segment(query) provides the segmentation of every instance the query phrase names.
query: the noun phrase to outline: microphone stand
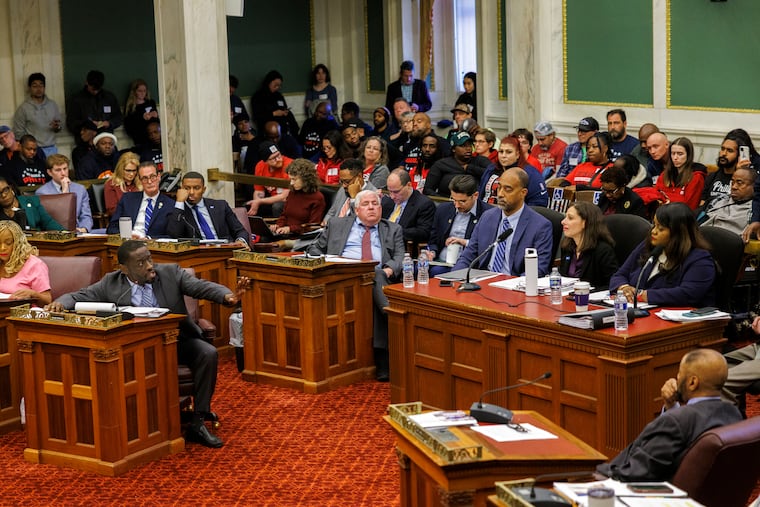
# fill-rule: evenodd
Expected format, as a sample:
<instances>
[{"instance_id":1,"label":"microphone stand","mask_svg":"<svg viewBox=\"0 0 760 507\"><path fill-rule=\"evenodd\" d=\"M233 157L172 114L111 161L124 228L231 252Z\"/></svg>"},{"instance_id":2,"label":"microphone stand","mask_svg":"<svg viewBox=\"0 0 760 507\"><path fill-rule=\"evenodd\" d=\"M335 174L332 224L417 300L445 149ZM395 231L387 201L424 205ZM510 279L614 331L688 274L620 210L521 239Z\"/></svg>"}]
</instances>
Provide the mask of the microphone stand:
<instances>
[{"instance_id":1,"label":"microphone stand","mask_svg":"<svg viewBox=\"0 0 760 507\"><path fill-rule=\"evenodd\" d=\"M663 249L662 247L655 247L647 261L642 267L637 279L633 303L633 314L635 318L639 318L649 316L650 312L644 309L640 309L637 307L638 299L638 294L640 285L644 272L648 266L654 263L655 259L659 256Z\"/></svg>"},{"instance_id":2,"label":"microphone stand","mask_svg":"<svg viewBox=\"0 0 760 507\"><path fill-rule=\"evenodd\" d=\"M479 422L486 422L498 424L508 424L512 422L513 413L508 409L492 404L483 403L482 400L486 395L501 391L510 390L515 388L534 384L544 379L548 379L552 376L552 372L547 372L542 375L530 381L499 388L492 389L487 391L482 394L479 401L472 404L469 414Z\"/></svg>"},{"instance_id":3,"label":"microphone stand","mask_svg":"<svg viewBox=\"0 0 760 507\"><path fill-rule=\"evenodd\" d=\"M502 232L502 233L493 243L488 246L488 248L475 258L470 264L467 269L465 282L460 285L456 290L460 292L469 291L476 291L481 289L480 285L470 282L470 277L471 271L475 265L491 251L495 246L504 241L514 232L512 228L508 228Z\"/></svg>"}]
</instances>

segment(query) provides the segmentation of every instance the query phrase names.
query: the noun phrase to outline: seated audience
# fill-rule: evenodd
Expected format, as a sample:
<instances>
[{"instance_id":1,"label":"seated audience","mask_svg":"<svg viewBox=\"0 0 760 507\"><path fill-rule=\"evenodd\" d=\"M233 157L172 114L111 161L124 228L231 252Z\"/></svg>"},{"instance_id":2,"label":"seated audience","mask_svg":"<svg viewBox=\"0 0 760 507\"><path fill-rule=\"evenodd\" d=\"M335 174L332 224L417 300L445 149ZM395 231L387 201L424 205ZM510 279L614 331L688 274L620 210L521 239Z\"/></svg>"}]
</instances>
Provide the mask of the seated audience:
<instances>
[{"instance_id":1,"label":"seated audience","mask_svg":"<svg viewBox=\"0 0 760 507\"><path fill-rule=\"evenodd\" d=\"M488 158L473 154L473 146L472 139L469 133L463 131L455 133L451 140L452 152L451 156L441 158L431 168L426 178L423 193L431 196L450 197L449 183L456 175L468 174L472 176L479 182L484 173L491 163Z\"/></svg>"},{"instance_id":2,"label":"seated audience","mask_svg":"<svg viewBox=\"0 0 760 507\"><path fill-rule=\"evenodd\" d=\"M285 201L283 211L276 223L270 226L273 233L278 235L299 234L306 232L305 228L306 224L320 224L325 213L325 199L319 188L319 181L314 164L308 160L302 158L295 160L287 167L286 171L290 178L290 190Z\"/></svg>"},{"instance_id":3,"label":"seated audience","mask_svg":"<svg viewBox=\"0 0 760 507\"><path fill-rule=\"evenodd\" d=\"M356 102L350 101L344 103L341 108L341 112L340 117L342 126L351 123L355 123L359 131L359 135L362 139L371 135L373 135L373 131L372 126L363 121L360 117L360 107Z\"/></svg>"},{"instance_id":4,"label":"seated audience","mask_svg":"<svg viewBox=\"0 0 760 507\"><path fill-rule=\"evenodd\" d=\"M670 158L666 161L664 169L661 175L657 180L655 188L663 194L665 203L674 202L683 202L693 210L698 207L703 190L705 174L704 167L697 168L694 163L694 150L691 141L684 137L679 137L670 144Z\"/></svg>"},{"instance_id":5,"label":"seated audience","mask_svg":"<svg viewBox=\"0 0 760 507\"><path fill-rule=\"evenodd\" d=\"M281 213L288 193L288 188L255 184L252 200L247 202L250 207L247 215L252 216L267 213L277 217ZM282 155L277 146L271 142L266 141L259 146L259 156L261 161L257 163L255 170L255 176L274 178L287 179L286 170L293 160Z\"/></svg>"},{"instance_id":6,"label":"seated audience","mask_svg":"<svg viewBox=\"0 0 760 507\"><path fill-rule=\"evenodd\" d=\"M324 184L335 185L339 183L339 171L343 160L348 158L348 151L345 146L341 133L337 130L331 130L326 133L321 141L321 149L320 156L316 165L317 174L319 178Z\"/></svg>"},{"instance_id":7,"label":"seated audience","mask_svg":"<svg viewBox=\"0 0 760 507\"><path fill-rule=\"evenodd\" d=\"M142 79L136 79L130 85L129 93L125 103L124 114L124 127L127 133L132 139L136 146L147 144L148 140L146 133L146 128L149 121L159 119L156 103L150 96L146 82Z\"/></svg>"},{"instance_id":8,"label":"seated audience","mask_svg":"<svg viewBox=\"0 0 760 507\"><path fill-rule=\"evenodd\" d=\"M352 203L354 199L360 191L367 190L377 191L378 189L363 177L363 172L364 168L362 162L357 159L349 158L342 162L339 172L339 182L342 188L337 191L330 208L327 212L322 222L323 227L332 217L343 217L351 215L353 211Z\"/></svg>"},{"instance_id":9,"label":"seated audience","mask_svg":"<svg viewBox=\"0 0 760 507\"><path fill-rule=\"evenodd\" d=\"M132 239L167 237L168 216L174 208L175 201L169 197L161 193L159 188L160 180L155 166L151 161L141 163L138 169L138 177L143 187L143 192L130 192L124 193L118 203L115 211L111 217L107 230L107 234L119 234L119 218L124 217L130 217L132 224Z\"/></svg>"},{"instance_id":10,"label":"seated audience","mask_svg":"<svg viewBox=\"0 0 760 507\"><path fill-rule=\"evenodd\" d=\"M569 144L565 149L560 167L554 177L565 178L579 165L588 160L587 149L587 143L590 138L599 132L599 125L596 119L592 117L586 117L579 121L576 129L578 141Z\"/></svg>"},{"instance_id":11,"label":"seated audience","mask_svg":"<svg viewBox=\"0 0 760 507\"><path fill-rule=\"evenodd\" d=\"M472 118L472 107L467 104L457 104L450 111L452 115L453 123L453 127L448 133L446 138L450 142L454 135L459 132L468 132L474 138L474 130L478 128L476 123Z\"/></svg>"},{"instance_id":12,"label":"seated audience","mask_svg":"<svg viewBox=\"0 0 760 507\"><path fill-rule=\"evenodd\" d=\"M491 163L496 163L498 160L498 154L496 148L494 147L496 142L496 136L492 130L483 128L478 128L475 133L473 142L474 154L488 158Z\"/></svg>"},{"instance_id":13,"label":"seated audience","mask_svg":"<svg viewBox=\"0 0 760 507\"><path fill-rule=\"evenodd\" d=\"M537 168L542 172L544 179L549 179L555 175L555 171L560 168L567 145L564 141L556 137L555 131L552 125L546 121L542 121L537 123L534 129L535 138L537 143L531 150L531 155L535 157L542 166Z\"/></svg>"},{"instance_id":14,"label":"seated audience","mask_svg":"<svg viewBox=\"0 0 760 507\"><path fill-rule=\"evenodd\" d=\"M304 109L305 117L309 117L313 111L312 106L318 101L328 101L333 112L338 110L337 90L331 83L331 79L329 70L325 65L320 63L315 66L311 72L311 87L306 90L304 98Z\"/></svg>"},{"instance_id":15,"label":"seated audience","mask_svg":"<svg viewBox=\"0 0 760 507\"><path fill-rule=\"evenodd\" d=\"M275 121L269 121L264 126L264 130L259 132L248 151L244 163L243 173L251 174L255 174L255 168L260 160L261 146L265 143L270 142L276 145L281 154L285 157L293 159L301 157L302 151L297 139L292 135L283 131L279 123Z\"/></svg>"},{"instance_id":16,"label":"seated audience","mask_svg":"<svg viewBox=\"0 0 760 507\"><path fill-rule=\"evenodd\" d=\"M387 146L385 142L381 137L373 136L366 139L362 144L359 150L361 154L359 158L362 162L364 166L364 178L377 188L381 189L386 187L386 181L389 175Z\"/></svg>"},{"instance_id":17,"label":"seated audience","mask_svg":"<svg viewBox=\"0 0 760 507\"><path fill-rule=\"evenodd\" d=\"M739 149L741 137L735 135L735 133L729 133L722 142L717 160L717 171L709 173L705 179L704 188L699 206L709 212L720 198L729 195L730 191L730 184L731 176L734 172L739 162Z\"/></svg>"},{"instance_id":18,"label":"seated audience","mask_svg":"<svg viewBox=\"0 0 760 507\"><path fill-rule=\"evenodd\" d=\"M418 191L424 193L424 189L427 177L433 165L442 158L438 148L438 140L436 135L432 134L426 134L421 141L421 146L420 155L417 159L417 163L409 172L412 182L413 187Z\"/></svg>"},{"instance_id":19,"label":"seated audience","mask_svg":"<svg viewBox=\"0 0 760 507\"><path fill-rule=\"evenodd\" d=\"M302 156L307 159L314 160L318 157L321 147L321 141L328 131L334 131L340 127L334 119L330 103L327 99L315 102L313 115L305 120L301 127L298 138L302 148Z\"/></svg>"},{"instance_id":20,"label":"seated audience","mask_svg":"<svg viewBox=\"0 0 760 507\"><path fill-rule=\"evenodd\" d=\"M535 158L531 153L533 145L533 134L530 130L523 128L517 128L510 135L514 137L517 137L520 143L520 150L525 158L527 164L532 166L541 172L541 165L537 158Z\"/></svg>"},{"instance_id":21,"label":"seated audience","mask_svg":"<svg viewBox=\"0 0 760 507\"><path fill-rule=\"evenodd\" d=\"M450 250L458 252L455 256L456 260L468 243L476 224L484 212L493 207L479 198L477 181L469 174L455 176L449 184L451 201L439 205L436 209L431 233L427 248L429 259L444 262L450 257ZM431 266L429 275L433 276L449 271L450 268L443 266Z\"/></svg>"},{"instance_id":22,"label":"seated audience","mask_svg":"<svg viewBox=\"0 0 760 507\"><path fill-rule=\"evenodd\" d=\"M715 263L709 251L710 247L699 231L692 210L682 203L671 203L659 207L656 211L650 237L643 241L628 257L625 262L610 280L610 291L613 293L619 289L623 290L630 303L637 297L639 301L659 306L692 307L701 307L713 305L715 297L713 287L716 275ZM638 295L635 288L639 277L641 279ZM657 255L653 262L646 263L652 255Z\"/></svg>"},{"instance_id":23,"label":"seated audience","mask_svg":"<svg viewBox=\"0 0 760 507\"><path fill-rule=\"evenodd\" d=\"M98 133L95 124L91 121L86 121L81 127L79 133L79 138L80 140L73 149L71 154L71 158L75 172L80 167L81 161L86 155L95 150L93 143L94 139Z\"/></svg>"},{"instance_id":24,"label":"seated audience","mask_svg":"<svg viewBox=\"0 0 760 507\"><path fill-rule=\"evenodd\" d=\"M65 155L59 154L55 154L48 157L46 162L47 166L47 173L53 179L38 188L35 193L38 195L52 195L72 192L76 195L76 224L77 232L89 232L93 226L93 222L88 191L84 186L70 180L69 175L69 160Z\"/></svg>"},{"instance_id":25,"label":"seated audience","mask_svg":"<svg viewBox=\"0 0 760 507\"><path fill-rule=\"evenodd\" d=\"M486 170L480 180L479 193L483 201L489 204L496 204L498 191L500 184L500 178L504 171L512 167L519 167L525 170L529 178L528 189L525 201L526 205L547 206L549 198L545 183L539 169L526 163L523 153L520 149L518 138L511 136L507 136L502 139L498 151L498 159L496 164L491 164Z\"/></svg>"},{"instance_id":26,"label":"seated audience","mask_svg":"<svg viewBox=\"0 0 760 507\"><path fill-rule=\"evenodd\" d=\"M637 160L632 155L623 155L614 162L613 166L603 172L600 177L601 189L598 205L604 215L617 214L632 214L647 218L647 210L643 201L627 184L629 180L629 174L625 167L635 167L639 165Z\"/></svg>"},{"instance_id":27,"label":"seated audience","mask_svg":"<svg viewBox=\"0 0 760 507\"><path fill-rule=\"evenodd\" d=\"M64 228L51 217L41 204L38 196L25 196L20 194L8 180L0 175L0 221L5 220L10 220L16 223L25 231L37 230L52 231L60 231Z\"/></svg>"},{"instance_id":28,"label":"seated audience","mask_svg":"<svg viewBox=\"0 0 760 507\"><path fill-rule=\"evenodd\" d=\"M399 97L394 100L392 109L391 109L393 116L393 123L397 128L401 128L402 118L406 113L410 113L414 114L408 101L402 97Z\"/></svg>"},{"instance_id":29,"label":"seated audience","mask_svg":"<svg viewBox=\"0 0 760 507\"><path fill-rule=\"evenodd\" d=\"M577 189L597 189L601 188L601 182L599 176L614 163L610 160L609 143L609 135L605 132L596 132L586 141L586 149L587 161L580 163L568 174L564 178L564 182L570 185L575 185Z\"/></svg>"},{"instance_id":30,"label":"seated audience","mask_svg":"<svg viewBox=\"0 0 760 507\"><path fill-rule=\"evenodd\" d=\"M647 147L647 140L650 135L659 131L658 127L651 123L644 123L640 128L638 132L638 137L639 145L634 148L631 153L639 162L643 166L646 168L651 159Z\"/></svg>"},{"instance_id":31,"label":"seated audience","mask_svg":"<svg viewBox=\"0 0 760 507\"><path fill-rule=\"evenodd\" d=\"M403 149L406 144L411 138L412 133L414 126L414 119L415 113L411 111L405 111L401 116L399 121L400 123L399 130L390 136L390 144L397 148L403 153ZM401 99L402 103L407 103L402 99Z\"/></svg>"},{"instance_id":32,"label":"seated audience","mask_svg":"<svg viewBox=\"0 0 760 507\"><path fill-rule=\"evenodd\" d=\"M608 111L606 116L607 120L607 129L611 139L610 149L611 157L613 161L625 154L630 154L639 145L639 141L635 138L627 134L627 117L624 109L613 109Z\"/></svg>"},{"instance_id":33,"label":"seated audience","mask_svg":"<svg viewBox=\"0 0 760 507\"><path fill-rule=\"evenodd\" d=\"M754 186L758 177L757 171L751 168L736 168L731 177L731 184L729 196L716 199L710 211L697 217L701 226L716 226L730 231L740 235L747 229L752 217L752 212L754 192Z\"/></svg>"},{"instance_id":34,"label":"seated audience","mask_svg":"<svg viewBox=\"0 0 760 507\"><path fill-rule=\"evenodd\" d=\"M647 150L649 153L649 159L647 167L647 172L653 180L661 174L665 166L669 161L670 157L670 144L666 135L661 132L654 132L648 137L646 143Z\"/></svg>"},{"instance_id":35,"label":"seated audience","mask_svg":"<svg viewBox=\"0 0 760 507\"><path fill-rule=\"evenodd\" d=\"M388 143L390 144L394 135L398 133L399 129L392 121L391 114L389 110L382 105L374 110L373 115L373 129L374 135L381 137Z\"/></svg>"},{"instance_id":36,"label":"seated audience","mask_svg":"<svg viewBox=\"0 0 760 507\"><path fill-rule=\"evenodd\" d=\"M455 270L466 268L509 228L515 232L496 246L491 255L486 255L474 268L488 270L520 277L525 274L524 254L527 247L536 248L538 259L538 276L547 275L554 256L552 229L552 223L524 203L530 178L524 169L513 167L504 171L500 177L497 203L498 207L484 212L474 229L468 245L453 268Z\"/></svg>"},{"instance_id":37,"label":"seated audience","mask_svg":"<svg viewBox=\"0 0 760 507\"><path fill-rule=\"evenodd\" d=\"M271 70L264 77L259 88L251 97L252 117L258 131L261 132L265 130L265 123L272 121L276 121L282 128L283 133L295 136L298 132L298 125L286 102L285 98L280 91L283 81L283 76L276 70Z\"/></svg>"},{"instance_id":38,"label":"seated audience","mask_svg":"<svg viewBox=\"0 0 760 507\"><path fill-rule=\"evenodd\" d=\"M430 198L414 190L408 173L402 168L397 168L388 175L387 188L389 195L382 198L382 217L392 222L397 223L402 226L404 240L414 242L419 244L428 242L436 209L434 204Z\"/></svg>"},{"instance_id":39,"label":"seated audience","mask_svg":"<svg viewBox=\"0 0 760 507\"><path fill-rule=\"evenodd\" d=\"M354 121L348 121L350 122L343 123L341 127L341 131L345 144L350 156L353 158L359 158L363 152L362 148L362 144L365 139L364 134L364 129L361 128L359 123Z\"/></svg>"},{"instance_id":40,"label":"seated audience","mask_svg":"<svg viewBox=\"0 0 760 507\"><path fill-rule=\"evenodd\" d=\"M609 462L597 466L597 472L622 482L645 481L669 481L673 478L684 455L694 441L703 433L711 429L740 421L742 416L734 406L720 399L721 389L726 381L727 369L726 360L716 351L709 349L696 349L685 354L680 363L677 377L668 379L662 387L661 392L664 404L662 413L645 427L637 438L617 456Z\"/></svg>"},{"instance_id":41,"label":"seated audience","mask_svg":"<svg viewBox=\"0 0 760 507\"><path fill-rule=\"evenodd\" d=\"M203 197L206 190L204 176L197 172L192 171L183 175L181 186L177 189L174 209L168 214L167 234L173 238L195 238L203 240L226 240L237 245L248 250L250 237L248 233L226 201Z\"/></svg>"},{"instance_id":42,"label":"seated audience","mask_svg":"<svg viewBox=\"0 0 760 507\"><path fill-rule=\"evenodd\" d=\"M0 292L10 295L9 299L33 299L35 305L43 306L52 302L51 289L47 265L37 257L38 252L37 248L29 243L25 233L16 222L9 220L0 220L0 284Z\"/></svg>"},{"instance_id":43,"label":"seated audience","mask_svg":"<svg viewBox=\"0 0 760 507\"><path fill-rule=\"evenodd\" d=\"M142 185L137 175L140 162L138 155L132 152L125 152L119 158L113 176L106 181L104 187L104 196L106 211L109 216L113 214L122 195L126 192L133 192L142 191Z\"/></svg>"},{"instance_id":44,"label":"seated audience","mask_svg":"<svg viewBox=\"0 0 760 507\"><path fill-rule=\"evenodd\" d=\"M97 135L93 140L94 150L89 152L83 156L79 164L76 168L76 180L98 179L102 179L110 177L118 161L119 156L119 152L116 147L117 137L109 132L104 132Z\"/></svg>"},{"instance_id":45,"label":"seated audience","mask_svg":"<svg viewBox=\"0 0 760 507\"><path fill-rule=\"evenodd\" d=\"M445 139L436 135L433 130L430 118L427 114L418 112L413 115L412 129L409 134L409 138L401 148L403 156L403 166L407 171L411 171L416 165L421 154L421 141L423 137L430 134L435 135L438 142L438 147L437 151L441 153L441 157L448 157L451 153L451 144Z\"/></svg>"},{"instance_id":46,"label":"seated audience","mask_svg":"<svg viewBox=\"0 0 760 507\"><path fill-rule=\"evenodd\" d=\"M725 357L728 363L728 376L723 388L722 395L724 399L737 405L744 416L746 408L746 393L750 386L760 380L760 343L756 342L726 353ZM751 327L756 335L760 334L760 315L753 319Z\"/></svg>"},{"instance_id":47,"label":"seated audience","mask_svg":"<svg viewBox=\"0 0 760 507\"><path fill-rule=\"evenodd\" d=\"M256 150L256 138L251 129L250 119L246 113L239 113L232 118L232 123L236 126L236 130L232 137L232 144L233 160L235 167L237 173L245 172L245 167L253 168L255 164L251 163L250 165L246 164L247 157L251 156L252 159L257 157L254 153Z\"/></svg>"},{"instance_id":48,"label":"seated audience","mask_svg":"<svg viewBox=\"0 0 760 507\"><path fill-rule=\"evenodd\" d=\"M20 141L20 150L16 152L7 167L3 167L3 171L18 187L33 185L41 185L50 180L50 176L48 175L44 156L39 156L37 143L35 138L30 135L24 135Z\"/></svg>"},{"instance_id":49,"label":"seated audience","mask_svg":"<svg viewBox=\"0 0 760 507\"><path fill-rule=\"evenodd\" d=\"M426 112L430 110L432 105L426 82L422 80L414 78L414 63L408 60L402 62L400 66L399 79L391 83L387 86L385 107L390 110L393 108L395 100L402 97L409 103L412 111L417 112Z\"/></svg>"},{"instance_id":50,"label":"seated audience","mask_svg":"<svg viewBox=\"0 0 760 507\"><path fill-rule=\"evenodd\" d=\"M614 241L604 222L602 213L597 206L589 202L576 202L568 208L565 218L562 220L563 238L560 244L560 262L559 271L562 276L577 278L590 283L595 290L602 290L608 287L610 279L619 267L614 248Z\"/></svg>"},{"instance_id":51,"label":"seated audience","mask_svg":"<svg viewBox=\"0 0 760 507\"><path fill-rule=\"evenodd\" d=\"M161 127L160 122L156 119L152 119L146 124L147 139L147 143L137 147L132 151L137 151L140 157L140 162L152 161L156 167L159 175L163 173L163 155L162 150Z\"/></svg>"}]
</instances>

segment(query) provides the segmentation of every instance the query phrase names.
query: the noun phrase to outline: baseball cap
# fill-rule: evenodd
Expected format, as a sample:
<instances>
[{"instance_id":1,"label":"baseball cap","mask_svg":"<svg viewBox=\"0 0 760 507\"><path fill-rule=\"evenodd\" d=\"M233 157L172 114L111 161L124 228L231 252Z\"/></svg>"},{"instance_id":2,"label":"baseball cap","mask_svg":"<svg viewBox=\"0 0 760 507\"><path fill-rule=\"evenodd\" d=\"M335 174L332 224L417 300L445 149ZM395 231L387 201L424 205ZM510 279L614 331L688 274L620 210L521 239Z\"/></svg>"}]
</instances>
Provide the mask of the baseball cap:
<instances>
[{"instance_id":1,"label":"baseball cap","mask_svg":"<svg viewBox=\"0 0 760 507\"><path fill-rule=\"evenodd\" d=\"M462 146L467 143L472 143L472 140L468 132L464 131L461 131L454 134L451 139L451 147L458 146Z\"/></svg>"},{"instance_id":2,"label":"baseball cap","mask_svg":"<svg viewBox=\"0 0 760 507\"><path fill-rule=\"evenodd\" d=\"M454 106L450 111L452 113L459 111L466 113L472 113L472 106L468 104L463 103L459 103Z\"/></svg>"},{"instance_id":3,"label":"baseball cap","mask_svg":"<svg viewBox=\"0 0 760 507\"><path fill-rule=\"evenodd\" d=\"M597 121L592 117L585 117L579 122L576 128L579 131L586 132L595 131L599 131L599 125Z\"/></svg>"},{"instance_id":4,"label":"baseball cap","mask_svg":"<svg viewBox=\"0 0 760 507\"><path fill-rule=\"evenodd\" d=\"M555 132L553 127L550 122L544 121L540 121L535 125L534 130L538 135L543 136L547 136Z\"/></svg>"},{"instance_id":5,"label":"baseball cap","mask_svg":"<svg viewBox=\"0 0 760 507\"><path fill-rule=\"evenodd\" d=\"M0 127L0 134L3 134L8 132L11 130L9 126L3 125L1 126Z\"/></svg>"},{"instance_id":6,"label":"baseball cap","mask_svg":"<svg viewBox=\"0 0 760 507\"><path fill-rule=\"evenodd\" d=\"M259 156L261 160L266 161L274 154L280 152L274 142L268 141L264 141L259 145L258 152Z\"/></svg>"}]
</instances>

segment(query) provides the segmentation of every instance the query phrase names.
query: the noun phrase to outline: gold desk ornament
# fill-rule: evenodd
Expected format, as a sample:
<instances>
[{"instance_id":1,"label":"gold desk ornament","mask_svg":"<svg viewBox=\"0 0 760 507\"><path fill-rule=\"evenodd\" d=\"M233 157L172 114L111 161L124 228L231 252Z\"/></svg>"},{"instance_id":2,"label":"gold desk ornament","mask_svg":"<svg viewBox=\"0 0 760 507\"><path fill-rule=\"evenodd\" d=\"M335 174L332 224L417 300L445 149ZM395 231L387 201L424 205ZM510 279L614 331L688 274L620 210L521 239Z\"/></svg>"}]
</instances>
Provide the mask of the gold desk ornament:
<instances>
[{"instance_id":1,"label":"gold desk ornament","mask_svg":"<svg viewBox=\"0 0 760 507\"><path fill-rule=\"evenodd\" d=\"M497 481L495 484L497 495L500 500L510 507L533 507L533 504L526 501L514 490L519 489L529 489L533 487L535 483L535 479L531 478L532 479L524 479L509 481Z\"/></svg>"},{"instance_id":2,"label":"gold desk ornament","mask_svg":"<svg viewBox=\"0 0 760 507\"><path fill-rule=\"evenodd\" d=\"M412 403L393 404L389 405L388 410L390 418L399 424L419 441L429 448L436 455L449 463L457 463L474 461L482 458L482 454L483 450L481 445L475 445L452 447L450 442L445 442L429 431L411 420L409 416L422 413L422 402L410 402Z\"/></svg>"},{"instance_id":3,"label":"gold desk ornament","mask_svg":"<svg viewBox=\"0 0 760 507\"><path fill-rule=\"evenodd\" d=\"M10 308L10 317L20 319L42 321L54 322L66 325L103 329L109 329L117 326L122 323L122 314L118 313L107 317L98 317L94 315L86 315L64 312L53 312L47 311L37 308L33 309L29 303Z\"/></svg>"},{"instance_id":4,"label":"gold desk ornament","mask_svg":"<svg viewBox=\"0 0 760 507\"><path fill-rule=\"evenodd\" d=\"M76 232L68 231L34 231L31 235L32 238L36 240L55 241L62 241L74 239L76 238Z\"/></svg>"},{"instance_id":5,"label":"gold desk ornament","mask_svg":"<svg viewBox=\"0 0 760 507\"><path fill-rule=\"evenodd\" d=\"M191 241L162 241L147 239L138 239L135 241L140 241L144 243L149 250L167 252L177 252L189 250L193 246ZM129 239L126 238L122 238L117 234L108 235L106 243L110 246L120 246Z\"/></svg>"},{"instance_id":6,"label":"gold desk ornament","mask_svg":"<svg viewBox=\"0 0 760 507\"><path fill-rule=\"evenodd\" d=\"M318 267L326 264L325 258L321 256L308 258L300 256L281 255L277 255L270 253L262 253L241 249L233 251L233 258L239 260L243 260L257 263L274 264L302 267Z\"/></svg>"}]
</instances>

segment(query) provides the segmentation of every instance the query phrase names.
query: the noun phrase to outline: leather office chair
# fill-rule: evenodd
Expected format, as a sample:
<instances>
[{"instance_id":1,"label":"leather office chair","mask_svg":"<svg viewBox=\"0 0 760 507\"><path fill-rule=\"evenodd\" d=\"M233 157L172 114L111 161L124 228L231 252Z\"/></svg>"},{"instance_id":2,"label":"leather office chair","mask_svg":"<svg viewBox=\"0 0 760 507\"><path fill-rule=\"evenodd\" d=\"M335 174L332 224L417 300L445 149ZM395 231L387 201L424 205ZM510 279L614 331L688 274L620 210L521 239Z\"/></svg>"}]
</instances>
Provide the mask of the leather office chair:
<instances>
[{"instance_id":1,"label":"leather office chair","mask_svg":"<svg viewBox=\"0 0 760 507\"><path fill-rule=\"evenodd\" d=\"M548 219L552 224L552 236L553 246L552 251L554 256L553 260L559 257L559 246L562 234L562 226L561 222L564 218L564 214L549 208L541 206L529 206L535 211L542 215L543 217Z\"/></svg>"},{"instance_id":2,"label":"leather office chair","mask_svg":"<svg viewBox=\"0 0 760 507\"><path fill-rule=\"evenodd\" d=\"M733 288L743 271L743 266L745 257L744 250L744 243L739 235L721 228L712 226L702 226L700 231L713 248L712 254L720 270L716 277L715 286L717 306L723 311L732 312L732 298Z\"/></svg>"},{"instance_id":3,"label":"leather office chair","mask_svg":"<svg viewBox=\"0 0 760 507\"><path fill-rule=\"evenodd\" d=\"M691 498L709 507L744 507L760 476L760 417L754 417L740 422L709 430L701 435L685 453L677 471L671 482L688 493Z\"/></svg>"},{"instance_id":4,"label":"leather office chair","mask_svg":"<svg viewBox=\"0 0 760 507\"><path fill-rule=\"evenodd\" d=\"M107 180L98 180L98 182L93 183L89 186L88 191L90 199L91 212L95 229L106 228L108 225L110 217L105 208L104 189Z\"/></svg>"},{"instance_id":5,"label":"leather office chair","mask_svg":"<svg viewBox=\"0 0 760 507\"><path fill-rule=\"evenodd\" d=\"M52 218L64 227L65 230L72 231L76 231L76 222L77 218L76 207L76 195L73 193L66 193L62 194L40 195L39 198L41 204Z\"/></svg>"},{"instance_id":6,"label":"leather office chair","mask_svg":"<svg viewBox=\"0 0 760 507\"><path fill-rule=\"evenodd\" d=\"M49 256L40 256L40 259L48 266L52 300L55 300L62 295L72 292L77 291L94 283L101 278L101 258L93 256L61 257Z\"/></svg>"},{"instance_id":7,"label":"leather office chair","mask_svg":"<svg viewBox=\"0 0 760 507\"><path fill-rule=\"evenodd\" d=\"M232 209L232 210L236 217L241 223L244 228L248 234L248 238L249 244L251 241L251 236L252 232L249 218L247 214L247 207L236 207Z\"/></svg>"},{"instance_id":8,"label":"leather office chair","mask_svg":"<svg viewBox=\"0 0 760 507\"><path fill-rule=\"evenodd\" d=\"M648 235L652 227L651 223L645 219L636 215L622 214L612 214L604 217L605 222L615 242L614 248L616 257L621 266L631 253Z\"/></svg>"}]
</instances>

